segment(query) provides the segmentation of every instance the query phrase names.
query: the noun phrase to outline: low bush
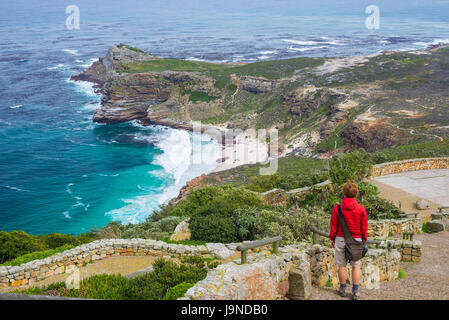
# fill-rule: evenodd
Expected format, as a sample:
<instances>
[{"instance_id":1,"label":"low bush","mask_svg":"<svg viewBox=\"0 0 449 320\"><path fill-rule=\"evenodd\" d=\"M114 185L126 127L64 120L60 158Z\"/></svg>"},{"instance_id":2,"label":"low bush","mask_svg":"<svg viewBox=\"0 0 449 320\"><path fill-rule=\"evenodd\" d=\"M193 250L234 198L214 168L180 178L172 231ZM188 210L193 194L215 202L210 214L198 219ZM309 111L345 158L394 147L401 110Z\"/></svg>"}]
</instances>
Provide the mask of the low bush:
<instances>
[{"instance_id":1,"label":"low bush","mask_svg":"<svg viewBox=\"0 0 449 320\"><path fill-rule=\"evenodd\" d=\"M169 289L165 295L162 300L176 300L179 298L183 297L187 291L189 289L194 286L194 283L184 282L181 283Z\"/></svg>"},{"instance_id":2,"label":"low bush","mask_svg":"<svg viewBox=\"0 0 449 320\"><path fill-rule=\"evenodd\" d=\"M18 266L25 263L35 260L39 259L43 259L64 251L73 248L73 246L71 245L65 245L58 248L42 251L33 252L19 257L1 264L0 265L1 266Z\"/></svg>"},{"instance_id":3,"label":"low bush","mask_svg":"<svg viewBox=\"0 0 449 320\"><path fill-rule=\"evenodd\" d=\"M351 181L356 182L360 182L371 173L372 166L370 161L370 157L368 153L363 149L359 149L352 152L335 155L330 162L329 172L330 178L332 182L338 185L342 185L347 182Z\"/></svg>"},{"instance_id":4,"label":"low bush","mask_svg":"<svg viewBox=\"0 0 449 320\"><path fill-rule=\"evenodd\" d=\"M217 214L206 216L198 216L192 217L189 224L191 232L191 240L199 240L209 242L216 242L227 243L234 242L238 241L237 232L237 227L235 223L231 218L222 216Z\"/></svg>"},{"instance_id":5,"label":"low bush","mask_svg":"<svg viewBox=\"0 0 449 320\"><path fill-rule=\"evenodd\" d=\"M41 235L37 236L29 234L23 231L14 231L8 232L4 231L0 231L0 263L4 263L30 253L35 252L39 252L57 248L65 245L70 246L75 246L92 241L96 239L96 235L92 233L88 233L77 236L66 234L62 234L52 233L48 235Z\"/></svg>"},{"instance_id":6,"label":"low bush","mask_svg":"<svg viewBox=\"0 0 449 320\"><path fill-rule=\"evenodd\" d=\"M129 287L128 296L130 299L147 300L160 300L166 295L168 290L179 284L184 282L195 283L201 280L207 275L207 268L200 268L196 266L184 264L179 265L174 262L161 259L157 259L153 265L154 271L129 280Z\"/></svg>"}]
</instances>

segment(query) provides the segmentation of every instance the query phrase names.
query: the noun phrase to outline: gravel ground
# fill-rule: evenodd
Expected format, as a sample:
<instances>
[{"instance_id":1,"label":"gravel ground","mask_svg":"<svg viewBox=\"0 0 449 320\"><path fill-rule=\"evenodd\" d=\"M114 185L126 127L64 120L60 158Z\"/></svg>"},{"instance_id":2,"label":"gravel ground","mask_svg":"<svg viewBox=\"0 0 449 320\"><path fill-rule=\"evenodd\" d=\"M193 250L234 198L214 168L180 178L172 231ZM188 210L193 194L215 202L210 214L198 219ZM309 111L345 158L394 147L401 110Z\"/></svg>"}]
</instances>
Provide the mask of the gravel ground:
<instances>
[{"instance_id":1,"label":"gravel ground","mask_svg":"<svg viewBox=\"0 0 449 320\"><path fill-rule=\"evenodd\" d=\"M415 263L405 262L401 263L401 269L407 274L404 278L393 281L381 283L379 289L368 290L363 288L360 289L360 300L449 300L449 231L444 231L439 233L415 235L415 239L422 241L423 245L422 254L422 263ZM336 289L315 287L312 295L311 300L339 300L348 298L342 298L337 295ZM348 285L349 291L352 288Z\"/></svg>"}]
</instances>

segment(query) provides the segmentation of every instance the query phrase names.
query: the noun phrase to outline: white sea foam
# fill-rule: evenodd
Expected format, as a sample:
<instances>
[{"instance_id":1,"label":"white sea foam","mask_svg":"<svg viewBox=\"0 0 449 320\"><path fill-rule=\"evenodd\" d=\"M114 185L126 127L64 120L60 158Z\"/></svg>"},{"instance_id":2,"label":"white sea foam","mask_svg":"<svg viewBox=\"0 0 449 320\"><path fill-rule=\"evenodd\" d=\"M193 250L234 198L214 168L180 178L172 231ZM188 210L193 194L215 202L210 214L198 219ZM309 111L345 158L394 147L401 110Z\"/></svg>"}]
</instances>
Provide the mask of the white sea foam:
<instances>
[{"instance_id":1,"label":"white sea foam","mask_svg":"<svg viewBox=\"0 0 449 320\"><path fill-rule=\"evenodd\" d=\"M89 67L95 62L98 61L98 58L94 58L87 60L85 63L80 65L82 67L88 68ZM80 61L82 60L78 60L76 61Z\"/></svg>"},{"instance_id":2,"label":"white sea foam","mask_svg":"<svg viewBox=\"0 0 449 320\"><path fill-rule=\"evenodd\" d=\"M179 130L168 128L155 133L153 128L151 135L156 135L158 139L153 143L163 152L156 157L153 163L161 166L163 170L155 170L148 172L150 178L155 177L165 180L166 182L162 190L155 188L138 185L137 188L142 191L149 192L149 194L134 197L130 199L121 199L125 205L121 208L109 211L105 214L111 216L113 220L125 223L135 223L142 222L154 210L176 196L181 188L190 180L202 174L210 172L214 170L217 164L216 160L220 157L220 147L218 143L207 136L201 135L183 130ZM155 141L154 136L150 140Z\"/></svg>"},{"instance_id":3,"label":"white sea foam","mask_svg":"<svg viewBox=\"0 0 449 320\"><path fill-rule=\"evenodd\" d=\"M22 105L13 105L15 106L11 106L8 108L13 109L20 108L24 106Z\"/></svg>"},{"instance_id":4,"label":"white sea foam","mask_svg":"<svg viewBox=\"0 0 449 320\"><path fill-rule=\"evenodd\" d=\"M303 48L289 47L288 49L293 51L297 51L301 52L314 50L322 48L324 48L327 46L318 46L314 47L309 47Z\"/></svg>"},{"instance_id":5,"label":"white sea foam","mask_svg":"<svg viewBox=\"0 0 449 320\"><path fill-rule=\"evenodd\" d=\"M53 70L61 68L65 66L64 64L58 64L52 67L48 67L47 69L49 70Z\"/></svg>"},{"instance_id":6,"label":"white sea foam","mask_svg":"<svg viewBox=\"0 0 449 320\"><path fill-rule=\"evenodd\" d=\"M23 192L29 192L29 190L27 190L16 187L8 185L4 185L3 187L4 187L11 190Z\"/></svg>"},{"instance_id":7,"label":"white sea foam","mask_svg":"<svg viewBox=\"0 0 449 320\"><path fill-rule=\"evenodd\" d=\"M63 49L64 52L72 55L76 55L78 54L78 50L68 49Z\"/></svg>"},{"instance_id":8,"label":"white sea foam","mask_svg":"<svg viewBox=\"0 0 449 320\"><path fill-rule=\"evenodd\" d=\"M95 94L94 83L89 82L85 81L73 81L69 78L65 80L66 82L74 84L76 86L76 90L83 93L87 95L87 96L96 97L99 99L100 96L96 93Z\"/></svg>"}]
</instances>

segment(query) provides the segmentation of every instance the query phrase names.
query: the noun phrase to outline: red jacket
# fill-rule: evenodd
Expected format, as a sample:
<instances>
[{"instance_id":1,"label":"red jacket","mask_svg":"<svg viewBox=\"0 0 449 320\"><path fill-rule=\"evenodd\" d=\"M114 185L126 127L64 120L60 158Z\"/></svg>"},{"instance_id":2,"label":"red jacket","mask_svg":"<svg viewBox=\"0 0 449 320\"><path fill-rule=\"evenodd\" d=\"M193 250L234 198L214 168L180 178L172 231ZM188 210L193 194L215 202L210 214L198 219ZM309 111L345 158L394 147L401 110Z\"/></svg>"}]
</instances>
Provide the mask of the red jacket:
<instances>
[{"instance_id":1,"label":"red jacket","mask_svg":"<svg viewBox=\"0 0 449 320\"><path fill-rule=\"evenodd\" d=\"M342 213L345 219L351 233L354 238L362 238L367 242L367 235L368 223L367 214L365 208L357 202L356 198L344 198L341 205ZM330 230L329 239L334 240L336 236L344 237L342 230L339 225L338 212L337 206L335 206L332 213L330 223Z\"/></svg>"}]
</instances>

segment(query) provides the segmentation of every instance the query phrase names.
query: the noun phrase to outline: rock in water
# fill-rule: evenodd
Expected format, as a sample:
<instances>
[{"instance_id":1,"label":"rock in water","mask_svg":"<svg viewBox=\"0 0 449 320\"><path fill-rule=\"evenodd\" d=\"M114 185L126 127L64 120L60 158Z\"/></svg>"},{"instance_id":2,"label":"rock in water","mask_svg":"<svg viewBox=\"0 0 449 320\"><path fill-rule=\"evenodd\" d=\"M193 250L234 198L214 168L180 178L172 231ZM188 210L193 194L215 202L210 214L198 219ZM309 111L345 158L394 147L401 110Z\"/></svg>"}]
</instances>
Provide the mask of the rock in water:
<instances>
[{"instance_id":1,"label":"rock in water","mask_svg":"<svg viewBox=\"0 0 449 320\"><path fill-rule=\"evenodd\" d=\"M440 232L444 230L444 225L442 221L440 220L434 220L427 222L426 225L429 232L433 233Z\"/></svg>"},{"instance_id":2,"label":"rock in water","mask_svg":"<svg viewBox=\"0 0 449 320\"><path fill-rule=\"evenodd\" d=\"M419 210L425 210L429 208L430 207L428 202L424 199L419 199L416 203L416 208Z\"/></svg>"}]
</instances>

